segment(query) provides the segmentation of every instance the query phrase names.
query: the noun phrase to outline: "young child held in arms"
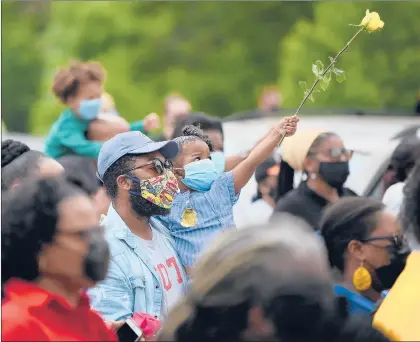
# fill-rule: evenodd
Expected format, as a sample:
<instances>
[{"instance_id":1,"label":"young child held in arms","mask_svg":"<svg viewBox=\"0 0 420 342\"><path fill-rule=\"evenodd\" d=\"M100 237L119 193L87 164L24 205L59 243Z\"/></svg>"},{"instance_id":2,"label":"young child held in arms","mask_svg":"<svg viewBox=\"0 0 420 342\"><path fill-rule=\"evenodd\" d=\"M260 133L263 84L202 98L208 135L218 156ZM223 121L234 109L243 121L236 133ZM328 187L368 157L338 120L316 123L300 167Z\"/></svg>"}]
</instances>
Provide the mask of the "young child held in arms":
<instances>
[{"instance_id":1,"label":"young child held in arms","mask_svg":"<svg viewBox=\"0 0 420 342\"><path fill-rule=\"evenodd\" d=\"M235 228L235 224L233 216L233 206L237 202L239 193L252 176L257 166L269 157L278 145L284 135L290 136L295 133L299 119L295 116L284 118L277 126L272 129L250 153L247 158L235 167L232 171L218 174L214 164L210 158L210 154L213 150L213 145L207 136L198 128L194 126L186 126L183 130L183 135L174 139L180 147L180 154L173 160L174 172L178 179L180 193L176 195L169 215L157 217L168 229L175 241L176 249L185 268L190 271L200 253L218 233Z\"/></svg>"},{"instance_id":2,"label":"young child held in arms","mask_svg":"<svg viewBox=\"0 0 420 342\"><path fill-rule=\"evenodd\" d=\"M104 93L103 84L105 80L105 71L99 63L93 62L74 62L68 66L61 68L56 74L53 81L52 91L57 98L67 107L53 125L46 140L45 147L46 154L57 159L65 155L72 154L93 158L97 158L104 141L117 134L130 130L146 133L150 130L157 128L159 121L156 114L152 114L143 121L138 121L128 124L123 118L113 115L105 114L104 105ZM102 118L97 117L103 112Z\"/></svg>"}]
</instances>

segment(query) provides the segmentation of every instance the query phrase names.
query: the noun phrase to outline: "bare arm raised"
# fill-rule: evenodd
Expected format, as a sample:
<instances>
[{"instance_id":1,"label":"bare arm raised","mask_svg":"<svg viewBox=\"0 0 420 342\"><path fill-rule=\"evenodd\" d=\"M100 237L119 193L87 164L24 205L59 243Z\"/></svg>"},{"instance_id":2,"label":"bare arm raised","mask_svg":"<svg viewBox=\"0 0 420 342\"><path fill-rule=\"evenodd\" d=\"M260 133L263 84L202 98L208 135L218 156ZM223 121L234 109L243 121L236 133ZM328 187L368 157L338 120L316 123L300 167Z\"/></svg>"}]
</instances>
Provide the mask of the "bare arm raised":
<instances>
[{"instance_id":1,"label":"bare arm raised","mask_svg":"<svg viewBox=\"0 0 420 342\"><path fill-rule=\"evenodd\" d=\"M269 157L280 143L283 136L292 136L296 131L299 120L298 116L284 117L277 126L271 129L264 139L251 151L247 158L234 168L232 172L234 180L235 193L238 194L247 183L255 171L256 167Z\"/></svg>"}]
</instances>

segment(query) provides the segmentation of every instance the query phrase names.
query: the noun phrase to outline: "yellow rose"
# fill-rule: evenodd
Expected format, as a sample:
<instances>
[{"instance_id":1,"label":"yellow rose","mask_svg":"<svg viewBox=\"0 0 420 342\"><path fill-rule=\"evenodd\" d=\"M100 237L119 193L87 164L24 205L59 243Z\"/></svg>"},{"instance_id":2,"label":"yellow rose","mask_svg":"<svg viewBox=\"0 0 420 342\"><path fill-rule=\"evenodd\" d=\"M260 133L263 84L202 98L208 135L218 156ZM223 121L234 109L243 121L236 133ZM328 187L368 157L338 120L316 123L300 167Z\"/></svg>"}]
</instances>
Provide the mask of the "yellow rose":
<instances>
[{"instance_id":1,"label":"yellow rose","mask_svg":"<svg viewBox=\"0 0 420 342\"><path fill-rule=\"evenodd\" d=\"M366 14L361 23L360 26L364 26L365 28L368 32L372 32L377 30L383 28L384 24L384 23L380 18L379 14L376 12L372 12L370 13L367 9Z\"/></svg>"}]
</instances>

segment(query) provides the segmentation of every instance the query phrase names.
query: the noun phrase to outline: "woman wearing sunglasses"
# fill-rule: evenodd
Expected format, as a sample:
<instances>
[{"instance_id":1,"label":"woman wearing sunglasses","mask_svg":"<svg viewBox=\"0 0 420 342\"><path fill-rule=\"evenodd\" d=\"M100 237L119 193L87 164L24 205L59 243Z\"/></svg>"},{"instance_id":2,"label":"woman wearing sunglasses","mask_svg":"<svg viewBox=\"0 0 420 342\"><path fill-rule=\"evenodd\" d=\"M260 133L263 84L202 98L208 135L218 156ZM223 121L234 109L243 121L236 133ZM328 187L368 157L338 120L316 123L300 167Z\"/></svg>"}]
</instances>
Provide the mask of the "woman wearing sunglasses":
<instances>
[{"instance_id":1,"label":"woman wearing sunglasses","mask_svg":"<svg viewBox=\"0 0 420 342\"><path fill-rule=\"evenodd\" d=\"M339 271L341 278L335 287L336 295L348 297L350 312L355 315L369 314L375 309L375 304L382 299L383 291L390 289L404 268L410 250L396 217L390 212L385 210L385 206L379 201L360 197L354 197L341 199L326 209L321 222L321 233L325 241L331 265Z\"/></svg>"},{"instance_id":2,"label":"woman wearing sunglasses","mask_svg":"<svg viewBox=\"0 0 420 342\"><path fill-rule=\"evenodd\" d=\"M419 290L420 286L420 223L420 163L418 162L410 173L404 188L404 203L400 215L403 227L411 236L410 241L413 251L407 259L406 266L396 282L379 308L373 320L373 325L386 334L394 341L420 341L420 327L419 323L420 311L420 294Z\"/></svg>"},{"instance_id":3,"label":"woman wearing sunglasses","mask_svg":"<svg viewBox=\"0 0 420 342\"><path fill-rule=\"evenodd\" d=\"M334 133L320 130L313 131L299 131L293 136L283 141L282 158L278 180L277 197L277 204L275 209L274 220L277 213L288 213L303 219L317 231L319 230L319 224L323 210L328 204L337 200L343 196L355 196L356 194L343 186L349 174L349 161L352 156L352 151L345 148L342 139ZM296 189L293 189L295 171L302 171L305 178Z\"/></svg>"}]
</instances>

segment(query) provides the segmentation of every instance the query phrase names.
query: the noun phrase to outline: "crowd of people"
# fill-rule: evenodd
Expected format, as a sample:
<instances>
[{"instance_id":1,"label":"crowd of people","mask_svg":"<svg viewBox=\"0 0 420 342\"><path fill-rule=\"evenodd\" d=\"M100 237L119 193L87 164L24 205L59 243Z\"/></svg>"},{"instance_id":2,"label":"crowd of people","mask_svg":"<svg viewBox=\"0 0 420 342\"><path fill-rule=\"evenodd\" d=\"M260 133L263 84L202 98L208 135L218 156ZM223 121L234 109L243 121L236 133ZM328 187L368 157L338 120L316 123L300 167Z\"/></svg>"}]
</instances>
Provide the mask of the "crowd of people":
<instances>
[{"instance_id":1,"label":"crowd of people","mask_svg":"<svg viewBox=\"0 0 420 342\"><path fill-rule=\"evenodd\" d=\"M2 340L7 341L117 341L151 340L172 341L234 341L275 340L292 342L305 341L388 341L420 338L420 330L416 323L420 302L419 287L420 199L420 141L416 136L402 141L394 153L384 178L387 188L382 201L360 196L345 186L353 153L336 133L323 130L300 130L298 116L284 117L245 154L227 156L224 151L224 132L221 120L199 112L193 112L191 104L182 96L172 95L165 100L162 133L159 137L152 133L161 123L154 112L141 121L129 123L119 114L113 97L104 90L105 73L99 63L77 62L60 69L54 77L52 91L66 107L52 127L46 140L44 152L32 150L21 141L2 140L2 239ZM259 215L234 209L243 188L253 176L258 184L251 205ZM262 112L277 112L281 98L271 87L260 99ZM393 317L399 304L401 320ZM295 187L297 171L303 175ZM275 152L281 146L281 157Z\"/></svg>"}]
</instances>

